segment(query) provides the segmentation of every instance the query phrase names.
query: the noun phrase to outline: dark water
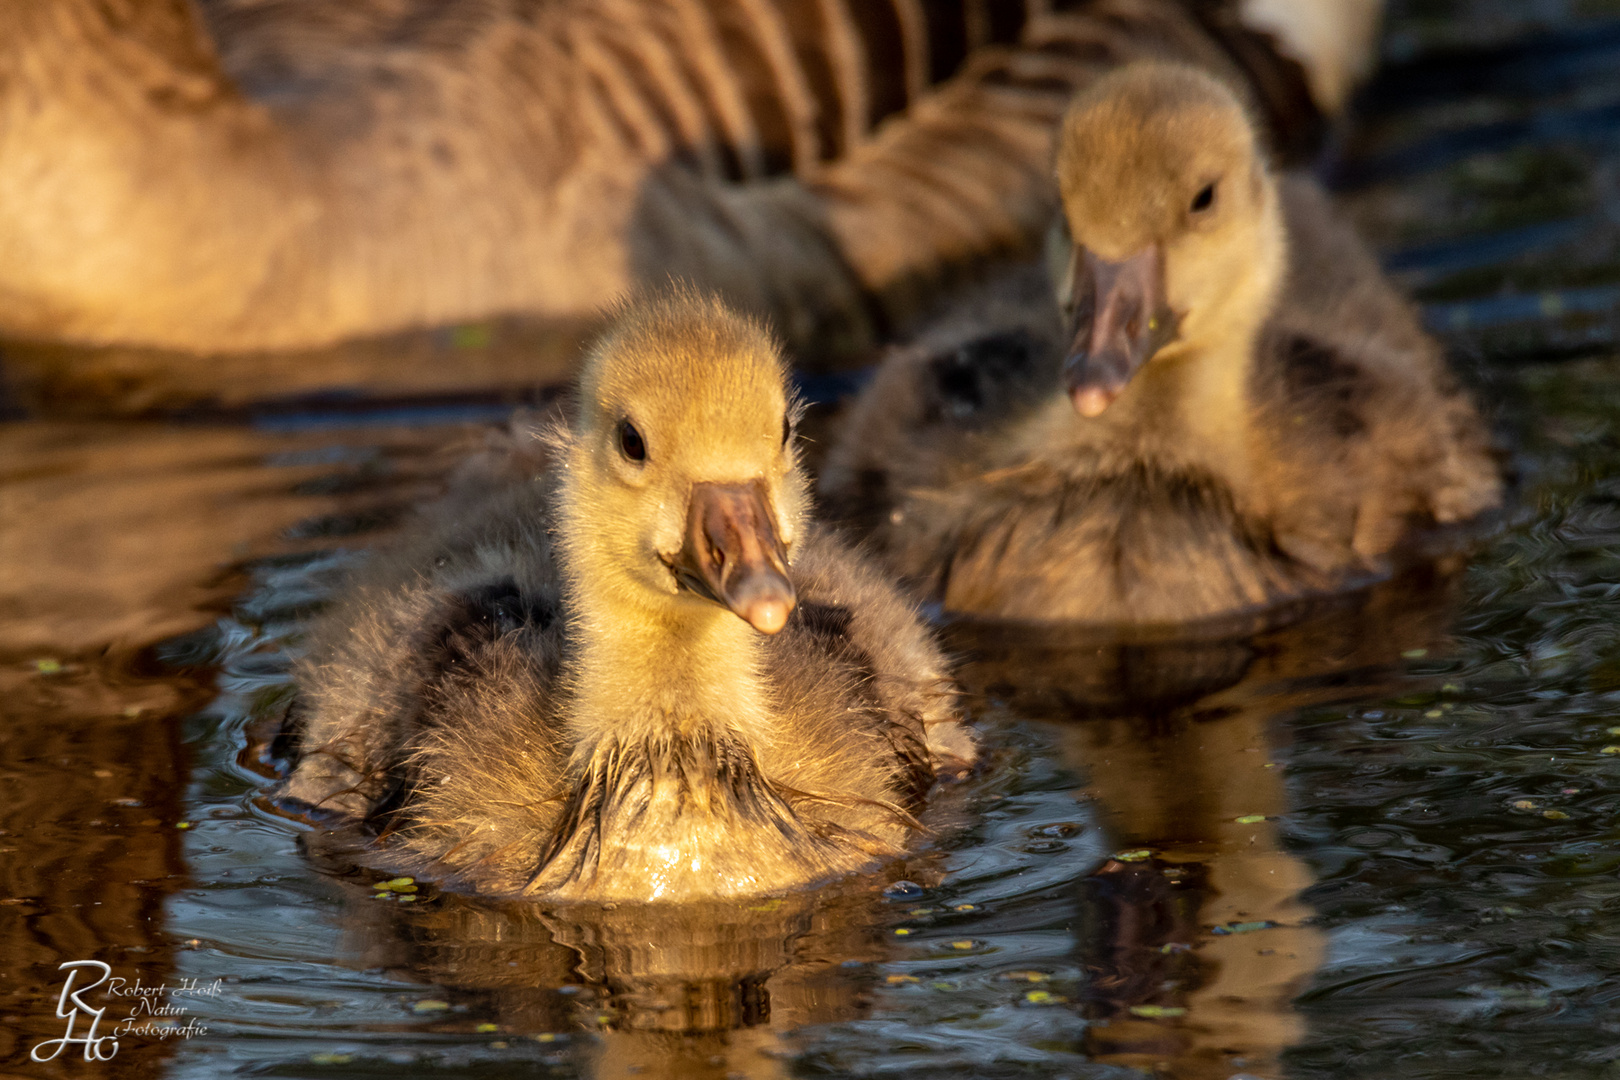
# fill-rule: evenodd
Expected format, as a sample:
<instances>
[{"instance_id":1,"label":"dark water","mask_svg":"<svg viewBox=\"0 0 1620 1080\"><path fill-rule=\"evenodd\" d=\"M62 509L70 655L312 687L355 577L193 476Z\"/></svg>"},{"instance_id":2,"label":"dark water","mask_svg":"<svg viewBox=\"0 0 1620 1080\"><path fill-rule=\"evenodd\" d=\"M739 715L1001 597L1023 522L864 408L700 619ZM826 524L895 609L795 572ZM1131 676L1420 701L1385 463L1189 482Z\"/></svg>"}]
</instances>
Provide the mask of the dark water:
<instances>
[{"instance_id":1,"label":"dark water","mask_svg":"<svg viewBox=\"0 0 1620 1080\"><path fill-rule=\"evenodd\" d=\"M302 850L299 830L255 802L267 781L257 734L279 714L301 626L340 572L436 490L454 456L477 443L488 403L427 397L384 412L326 404L248 408L224 424L16 419L0 429L0 1051L18 1076L730 1076L1487 1078L1620 1076L1620 264L1620 12L1600 3L1411 2L1398 6L1386 47L1390 61L1327 165L1358 221L1417 295L1498 420L1518 505L1467 561L1413 574L1258 632L1247 626L1170 642L947 626L992 761L955 799L936 849L880 875L803 896L674 910L498 908L433 891L395 892ZM110 997L102 1034L134 1014L113 1061L31 1063L28 1049L61 1035L58 963L95 958L179 1011L147 1017L136 994Z\"/></svg>"}]
</instances>

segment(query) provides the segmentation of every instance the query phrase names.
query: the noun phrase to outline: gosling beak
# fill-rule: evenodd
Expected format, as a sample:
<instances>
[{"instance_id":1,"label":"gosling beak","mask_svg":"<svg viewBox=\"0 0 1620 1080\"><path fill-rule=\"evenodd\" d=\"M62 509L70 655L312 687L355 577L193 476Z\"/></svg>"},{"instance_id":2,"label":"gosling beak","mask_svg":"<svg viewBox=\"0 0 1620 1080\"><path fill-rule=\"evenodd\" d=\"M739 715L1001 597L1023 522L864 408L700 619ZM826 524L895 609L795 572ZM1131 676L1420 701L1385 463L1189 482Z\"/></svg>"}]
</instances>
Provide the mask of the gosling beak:
<instances>
[{"instance_id":1,"label":"gosling beak","mask_svg":"<svg viewBox=\"0 0 1620 1080\"><path fill-rule=\"evenodd\" d=\"M1071 303L1073 311L1072 342L1063 372L1075 410L1085 418L1100 416L1117 398L1131 378L1151 357L1177 336L1177 319L1164 298L1162 257L1158 245L1151 245L1116 263L1103 260L1090 251L1076 247Z\"/></svg>"},{"instance_id":2,"label":"gosling beak","mask_svg":"<svg viewBox=\"0 0 1620 1080\"><path fill-rule=\"evenodd\" d=\"M689 502L685 542L681 551L668 562L681 584L697 594L726 607L765 635L781 631L796 603L795 591L786 574L787 557L767 499L762 480L736 484L694 483Z\"/></svg>"}]
</instances>

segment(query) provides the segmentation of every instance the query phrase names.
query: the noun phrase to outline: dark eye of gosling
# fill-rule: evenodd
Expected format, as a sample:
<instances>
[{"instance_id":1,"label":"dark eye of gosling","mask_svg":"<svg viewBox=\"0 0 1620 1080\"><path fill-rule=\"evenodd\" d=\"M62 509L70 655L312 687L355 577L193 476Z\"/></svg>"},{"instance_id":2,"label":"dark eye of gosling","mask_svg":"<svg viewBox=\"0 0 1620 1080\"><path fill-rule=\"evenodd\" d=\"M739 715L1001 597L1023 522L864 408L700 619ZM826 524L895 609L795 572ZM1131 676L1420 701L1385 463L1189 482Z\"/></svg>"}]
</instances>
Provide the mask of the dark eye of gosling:
<instances>
[{"instance_id":1,"label":"dark eye of gosling","mask_svg":"<svg viewBox=\"0 0 1620 1080\"><path fill-rule=\"evenodd\" d=\"M1216 186L1213 181L1200 189L1192 200L1190 209L1195 214L1208 210L1214 203Z\"/></svg>"},{"instance_id":2,"label":"dark eye of gosling","mask_svg":"<svg viewBox=\"0 0 1620 1080\"><path fill-rule=\"evenodd\" d=\"M627 418L620 421L618 428L619 449L626 459L638 463L645 461L647 453L645 443L641 435L634 425Z\"/></svg>"}]
</instances>

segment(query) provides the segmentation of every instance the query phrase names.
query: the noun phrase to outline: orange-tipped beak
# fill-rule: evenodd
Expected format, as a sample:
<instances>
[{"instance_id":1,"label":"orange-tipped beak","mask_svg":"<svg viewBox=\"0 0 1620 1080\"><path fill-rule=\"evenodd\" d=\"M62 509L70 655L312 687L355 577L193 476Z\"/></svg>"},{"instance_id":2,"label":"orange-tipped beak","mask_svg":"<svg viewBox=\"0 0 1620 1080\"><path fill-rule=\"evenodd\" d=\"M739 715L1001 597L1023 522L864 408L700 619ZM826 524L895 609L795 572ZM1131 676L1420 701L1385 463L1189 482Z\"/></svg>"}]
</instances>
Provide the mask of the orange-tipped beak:
<instances>
[{"instance_id":1,"label":"orange-tipped beak","mask_svg":"<svg viewBox=\"0 0 1620 1080\"><path fill-rule=\"evenodd\" d=\"M761 481L737 484L697 483L693 487L689 502L685 545L669 563L681 584L705 598L725 606L762 633L774 634L782 629L796 604L795 590L787 575L787 558Z\"/></svg>"},{"instance_id":2,"label":"orange-tipped beak","mask_svg":"<svg viewBox=\"0 0 1620 1080\"><path fill-rule=\"evenodd\" d=\"M1147 247L1117 263L1110 263L1087 250L1075 252L1081 263L1076 269L1074 280L1072 342L1064 369L1069 395L1077 412L1088 419L1101 415L1123 391L1133 375L1165 345L1176 338L1178 321L1164 298L1162 259L1157 245Z\"/></svg>"}]
</instances>

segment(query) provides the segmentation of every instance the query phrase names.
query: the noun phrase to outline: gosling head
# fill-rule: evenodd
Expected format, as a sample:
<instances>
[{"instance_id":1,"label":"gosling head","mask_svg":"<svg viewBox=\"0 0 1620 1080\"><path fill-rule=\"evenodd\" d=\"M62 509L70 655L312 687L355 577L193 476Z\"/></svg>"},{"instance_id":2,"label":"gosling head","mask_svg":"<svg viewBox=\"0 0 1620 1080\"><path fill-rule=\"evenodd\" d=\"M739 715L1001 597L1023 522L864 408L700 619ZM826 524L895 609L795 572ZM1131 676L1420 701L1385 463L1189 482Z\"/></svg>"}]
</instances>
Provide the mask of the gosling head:
<instances>
[{"instance_id":1,"label":"gosling head","mask_svg":"<svg viewBox=\"0 0 1620 1080\"><path fill-rule=\"evenodd\" d=\"M787 572L791 551L803 527L808 499L793 440L798 409L787 388L785 364L771 335L751 319L738 315L716 300L682 292L625 307L585 360L568 448L560 530L576 595L600 598L613 612L630 616L671 616L720 605L766 635L782 629L797 600Z\"/></svg>"},{"instance_id":2,"label":"gosling head","mask_svg":"<svg viewBox=\"0 0 1620 1080\"><path fill-rule=\"evenodd\" d=\"M1267 169L1252 122L1233 93L1214 78L1189 67L1154 62L1131 65L1102 78L1073 102L1061 125L1056 166L1069 242L1058 288L1073 337L1065 367L1067 388L1076 410L1086 418L1102 415L1142 367L1174 340L1203 347L1238 327L1259 325L1280 278L1284 245L1275 181Z\"/></svg>"}]
</instances>

